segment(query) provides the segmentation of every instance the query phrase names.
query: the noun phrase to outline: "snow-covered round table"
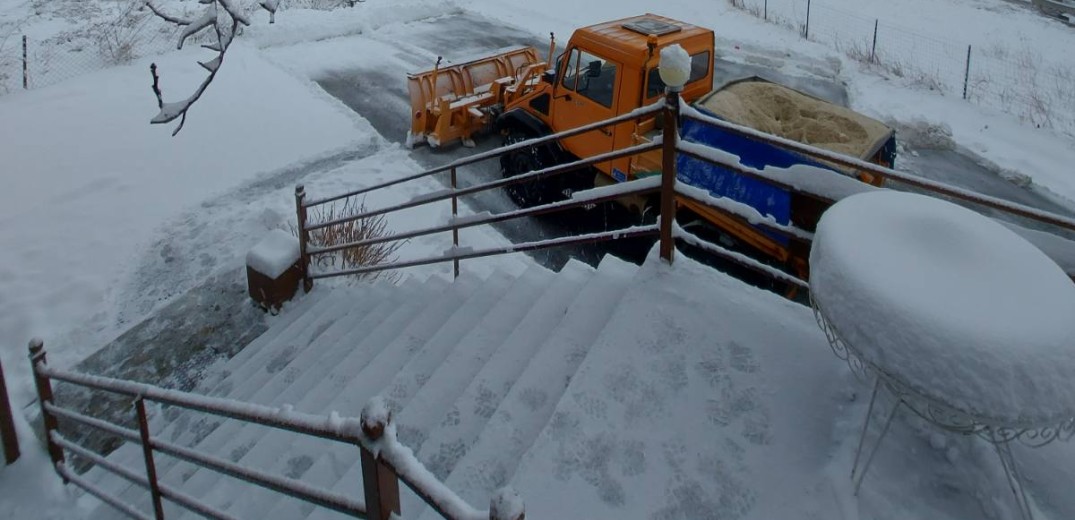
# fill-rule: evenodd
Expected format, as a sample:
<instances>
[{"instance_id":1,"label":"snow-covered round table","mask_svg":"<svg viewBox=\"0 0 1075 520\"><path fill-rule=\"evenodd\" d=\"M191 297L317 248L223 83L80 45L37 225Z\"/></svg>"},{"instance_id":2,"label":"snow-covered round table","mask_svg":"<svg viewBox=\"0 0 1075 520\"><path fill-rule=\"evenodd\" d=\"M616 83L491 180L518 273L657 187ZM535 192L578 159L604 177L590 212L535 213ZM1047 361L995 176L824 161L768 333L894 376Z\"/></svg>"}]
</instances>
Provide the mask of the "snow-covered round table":
<instances>
[{"instance_id":1,"label":"snow-covered round table","mask_svg":"<svg viewBox=\"0 0 1075 520\"><path fill-rule=\"evenodd\" d=\"M947 430L978 435L995 445L1024 518L1032 516L1008 443L1018 440L1034 447L1075 436L1075 286L1062 270L1039 250L999 223L962 207L927 196L890 191L876 191L852 196L833 205L820 219L811 253L811 299L818 321L834 350L858 374L876 379L852 472L856 491L895 414L903 405L931 423ZM860 470L859 465L878 392L882 387L896 397L881 431Z\"/></svg>"}]
</instances>

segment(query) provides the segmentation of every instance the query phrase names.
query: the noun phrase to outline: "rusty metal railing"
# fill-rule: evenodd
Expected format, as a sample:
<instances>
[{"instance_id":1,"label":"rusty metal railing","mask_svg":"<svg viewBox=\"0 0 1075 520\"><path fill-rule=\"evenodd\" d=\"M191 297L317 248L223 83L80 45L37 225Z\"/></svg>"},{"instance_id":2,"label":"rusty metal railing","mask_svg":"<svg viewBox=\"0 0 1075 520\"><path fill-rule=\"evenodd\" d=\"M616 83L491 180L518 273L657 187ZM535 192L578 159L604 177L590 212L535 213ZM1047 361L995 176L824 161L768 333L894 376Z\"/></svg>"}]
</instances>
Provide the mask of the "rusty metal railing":
<instances>
[{"instance_id":1,"label":"rusty metal railing","mask_svg":"<svg viewBox=\"0 0 1075 520\"><path fill-rule=\"evenodd\" d=\"M17 435L14 425L12 410L7 390L2 363L0 363L0 443L2 443L5 463L10 464L14 463L20 456L20 452Z\"/></svg>"},{"instance_id":2,"label":"rusty metal railing","mask_svg":"<svg viewBox=\"0 0 1075 520\"><path fill-rule=\"evenodd\" d=\"M401 449L396 441L390 413L377 412L385 407L380 403L368 404L358 419L311 415L293 411L166 389L151 385L57 369L48 366L43 343L35 339L29 345L31 367L43 418L46 445L55 469L65 483L72 483L132 518L163 520L165 513L163 501L167 500L204 517L219 520L236 520L233 514L223 511L160 481L156 471L155 453L159 452L217 473L356 518L388 520L399 511L398 481L402 481L435 509L451 520L521 520L475 509L444 487L429 490L421 473L426 471L409 450ZM352 445L358 449L362 473L362 500L310 485L300 480L273 474L151 436L145 401L150 401ZM96 390L133 397L138 429L134 430L60 406L54 400L52 384L53 379ZM59 418L92 428L141 446L145 466L143 472L128 468L66 438L59 431ZM148 491L153 507L151 514L141 511L73 472L66 464L67 453L73 454Z\"/></svg>"},{"instance_id":3,"label":"rusty metal railing","mask_svg":"<svg viewBox=\"0 0 1075 520\"><path fill-rule=\"evenodd\" d=\"M451 261L458 277L460 261L474 258L625 238L653 235L659 237L661 257L671 262L677 239L777 280L802 288L808 287L803 277L789 274L790 265L780 269L701 238L674 224L677 206L685 200L705 206L742 226L755 226L785 237L800 253L809 251L813 233L794 224L781 224L743 203L715 197L676 180L676 159L684 156L713 164L742 176L757 179L807 201L820 211L845 196L875 188L837 169L812 168L808 175L790 176L744 166L733 156L701 144L680 140L676 125L664 125L663 134L652 141L494 181L459 189L458 168L527 148L544 145L620 123L658 115L668 121L691 118L726 131L792 151L838 167L844 167L899 182L940 195L944 195L1075 232L1074 219L959 188L754 130L707 115L681 102L678 93L669 92L663 100L615 118L476 154L424 172L338 195L307 202L304 187L296 188L296 206L305 287L308 291L315 279L371 273ZM652 196L659 201L660 217L657 224L473 251L459 249L459 233L461 229L551 213L630 196ZM628 182L609 191L589 190L570 200L487 216L458 219L458 198L517 184L540 181L619 158L632 156L661 149L663 173L657 183L649 179ZM447 224L385 236L320 247L310 246L309 235L313 231L449 200L452 206L452 221ZM313 272L311 259L320 255L451 231L453 249L444 255L342 270ZM442 173L450 173L449 188L398 204L317 223L307 222L310 208ZM1069 263L1075 267L1075 243L1068 244L1072 257ZM1068 274L1075 280L1075 268L1068 268Z\"/></svg>"}]
</instances>

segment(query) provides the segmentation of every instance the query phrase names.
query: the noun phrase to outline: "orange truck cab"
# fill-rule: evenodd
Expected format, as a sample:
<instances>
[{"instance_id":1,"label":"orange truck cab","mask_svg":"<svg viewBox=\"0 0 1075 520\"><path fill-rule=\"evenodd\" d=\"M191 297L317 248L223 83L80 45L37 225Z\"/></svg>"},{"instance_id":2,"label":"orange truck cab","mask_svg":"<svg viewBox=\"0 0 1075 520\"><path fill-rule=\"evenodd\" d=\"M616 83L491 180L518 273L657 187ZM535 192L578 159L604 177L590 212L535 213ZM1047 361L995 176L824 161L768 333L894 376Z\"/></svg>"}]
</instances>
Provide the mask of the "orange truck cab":
<instances>
[{"instance_id":1,"label":"orange truck cab","mask_svg":"<svg viewBox=\"0 0 1075 520\"><path fill-rule=\"evenodd\" d=\"M713 90L714 31L651 13L577 29L561 54L552 59L554 45L550 45L550 63L542 62L533 47L516 47L477 59L424 71L407 76L414 114L407 143L425 142L435 147L456 139L470 145L472 136L491 127L502 134L507 145L607 120L657 102L665 93L658 71L661 49L678 44L690 55L690 76L680 95L684 101L705 113L743 126L891 167L895 156L895 134L884 124L842 107L756 77L739 80ZM792 224L812 232L821 213L831 202L810 198L737 173L720 165L696 164L682 155L676 159L678 179L713 195L745 203L783 224ZM665 124L660 114L632 119L608 127L503 154L500 159L503 176L512 177L554 165L616 151L651 140ZM808 276L808 248L689 199L677 198L680 219L687 225L698 224L710 237L738 244L804 278ZM661 150L596 163L595 168L506 187L509 196L522 207L561 201L572 192L661 173ZM729 133L714 126L687 118L678 123L681 138L740 156L741 164L756 168L783 167L798 164L841 170L782 148ZM642 218L655 214L658 201L629 195L617 201ZM867 183L879 185L881 178L840 170ZM808 127L822 130L808 136L802 129Z\"/></svg>"},{"instance_id":2,"label":"orange truck cab","mask_svg":"<svg viewBox=\"0 0 1075 520\"><path fill-rule=\"evenodd\" d=\"M711 91L713 79L714 35L712 30L650 14L579 28L573 35L564 52L557 56L555 68L544 73L541 84L505 107L496 124L508 144L573 128L614 117L655 102L664 94L664 85L658 74L659 49L678 43L691 57L691 75L681 94L688 103L700 98ZM655 129L654 117L644 122L629 121L607 128L563 139L560 143L532 153L505 157L501 162L506 175L514 175L574 158L590 157L637 144L644 135ZM659 155L649 158L627 157L595 165L599 175L595 178L567 178L561 184L553 180L540 186L524 185L508 192L521 205L534 205L562 198L563 191L581 189L605 182L621 182L633 179L641 172L659 171Z\"/></svg>"}]
</instances>

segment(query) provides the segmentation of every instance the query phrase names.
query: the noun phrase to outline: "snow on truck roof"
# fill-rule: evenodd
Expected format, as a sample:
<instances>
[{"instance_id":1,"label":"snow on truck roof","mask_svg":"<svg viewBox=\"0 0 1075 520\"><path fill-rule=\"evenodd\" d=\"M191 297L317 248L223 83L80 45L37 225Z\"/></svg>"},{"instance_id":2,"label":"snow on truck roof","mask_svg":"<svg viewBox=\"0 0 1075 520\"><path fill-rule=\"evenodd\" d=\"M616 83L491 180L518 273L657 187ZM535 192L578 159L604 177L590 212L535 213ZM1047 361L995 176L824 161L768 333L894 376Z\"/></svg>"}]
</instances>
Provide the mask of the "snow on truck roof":
<instances>
[{"instance_id":1,"label":"snow on truck roof","mask_svg":"<svg viewBox=\"0 0 1075 520\"><path fill-rule=\"evenodd\" d=\"M892 130L883 123L848 109L813 97L784 86L759 78L748 78L727 84L701 100L698 104L710 112L730 122L754 128L760 131L839 153L867 159L883 146L893 134Z\"/></svg>"},{"instance_id":2,"label":"snow on truck roof","mask_svg":"<svg viewBox=\"0 0 1075 520\"><path fill-rule=\"evenodd\" d=\"M700 37L707 38L711 44L713 34L712 30L669 18L647 13L647 14L602 23L577 29L572 39L583 39L612 51L624 52L631 55L633 61L640 62L645 60L648 55L648 43L650 34L657 36L659 48L669 44Z\"/></svg>"}]
</instances>

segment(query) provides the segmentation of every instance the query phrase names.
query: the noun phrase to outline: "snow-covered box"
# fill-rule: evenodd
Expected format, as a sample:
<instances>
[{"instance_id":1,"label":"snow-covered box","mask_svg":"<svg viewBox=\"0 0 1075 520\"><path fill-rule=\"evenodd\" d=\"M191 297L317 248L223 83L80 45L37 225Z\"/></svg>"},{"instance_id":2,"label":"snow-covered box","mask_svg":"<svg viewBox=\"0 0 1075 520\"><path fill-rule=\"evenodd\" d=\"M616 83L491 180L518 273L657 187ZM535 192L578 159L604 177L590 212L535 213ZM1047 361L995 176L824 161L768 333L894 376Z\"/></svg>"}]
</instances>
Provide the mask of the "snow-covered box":
<instances>
[{"instance_id":1,"label":"snow-covered box","mask_svg":"<svg viewBox=\"0 0 1075 520\"><path fill-rule=\"evenodd\" d=\"M248 253L246 259L249 296L264 309L278 310L284 302L289 300L293 297L302 278L302 270L300 262L300 251L298 239L285 231L278 229L272 231L253 247Z\"/></svg>"}]
</instances>

